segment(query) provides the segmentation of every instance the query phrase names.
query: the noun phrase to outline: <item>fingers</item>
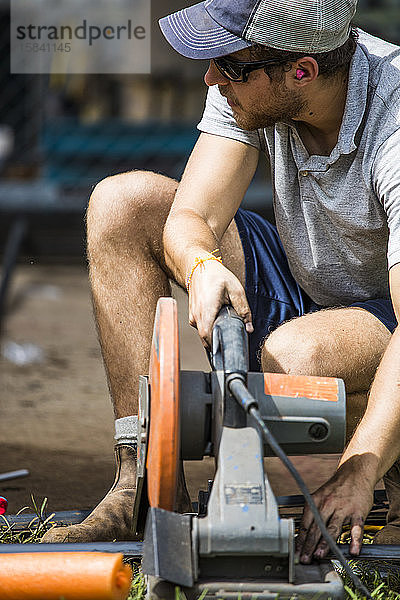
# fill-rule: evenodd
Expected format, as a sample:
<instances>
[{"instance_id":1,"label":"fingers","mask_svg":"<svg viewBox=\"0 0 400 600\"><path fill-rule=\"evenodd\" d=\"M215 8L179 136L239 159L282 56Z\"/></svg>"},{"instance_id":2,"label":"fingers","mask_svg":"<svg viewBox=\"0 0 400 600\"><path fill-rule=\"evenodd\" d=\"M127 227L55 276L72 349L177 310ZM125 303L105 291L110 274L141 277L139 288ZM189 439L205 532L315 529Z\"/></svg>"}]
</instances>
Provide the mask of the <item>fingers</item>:
<instances>
[{"instance_id":1,"label":"fingers","mask_svg":"<svg viewBox=\"0 0 400 600\"><path fill-rule=\"evenodd\" d=\"M330 519L329 523L327 527L328 532L335 542L341 533L344 522L343 516L337 515ZM317 546L313 555L315 559L320 560L324 558L328 555L329 551L329 547L327 542L325 539L321 538Z\"/></svg>"},{"instance_id":2,"label":"fingers","mask_svg":"<svg viewBox=\"0 0 400 600\"><path fill-rule=\"evenodd\" d=\"M208 310L206 314L203 314L201 320L197 322L197 326L198 332L204 347L210 350L212 342L212 329L216 318L219 311L222 306L222 302L217 304Z\"/></svg>"},{"instance_id":3,"label":"fingers","mask_svg":"<svg viewBox=\"0 0 400 600\"><path fill-rule=\"evenodd\" d=\"M329 546L323 537L319 528L315 522L313 514L307 504L304 510L298 534L296 538L296 553L302 563L309 564L313 558L320 559L325 558L329 551ZM324 502L323 498L318 498L318 492L314 496L317 507L331 537L336 540L341 532L344 520L343 515L339 512L335 512L332 504L328 502Z\"/></svg>"},{"instance_id":4,"label":"fingers","mask_svg":"<svg viewBox=\"0 0 400 600\"><path fill-rule=\"evenodd\" d=\"M254 332L254 328L252 322L246 322L245 325L247 333L252 333Z\"/></svg>"},{"instance_id":5,"label":"fingers","mask_svg":"<svg viewBox=\"0 0 400 600\"><path fill-rule=\"evenodd\" d=\"M245 295L244 290L241 285L240 288L241 289L230 291L229 296L229 302L238 314L244 321L246 330L248 333L252 333L254 329L252 322L252 314Z\"/></svg>"},{"instance_id":6,"label":"fingers","mask_svg":"<svg viewBox=\"0 0 400 600\"><path fill-rule=\"evenodd\" d=\"M359 554L361 549L363 538L365 520L361 516L352 520L351 527L351 533L350 554L357 555Z\"/></svg>"},{"instance_id":7,"label":"fingers","mask_svg":"<svg viewBox=\"0 0 400 600\"><path fill-rule=\"evenodd\" d=\"M313 559L320 560L325 558L329 552L329 547L327 541L323 538L319 529L315 523L311 512L308 507L304 512L303 518L300 527L296 540L296 553L302 563L309 564ZM364 525L365 521L362 516L345 517L339 513L325 514L322 509L320 513L327 527L328 532L335 542L339 537L345 524L351 522L351 536L350 553L354 555L358 555L361 549L363 538Z\"/></svg>"},{"instance_id":8,"label":"fingers","mask_svg":"<svg viewBox=\"0 0 400 600\"><path fill-rule=\"evenodd\" d=\"M231 304L235 311L244 321L246 330L248 333L252 333L254 330L251 319L251 312L246 300L245 296L240 298L241 304L231 299L227 300L221 301L208 310L207 314L203 316L203 318L200 323L198 321L197 325L198 331L205 347L210 348L212 344L212 330L216 319L221 308L225 304ZM242 294L244 295L244 289Z\"/></svg>"},{"instance_id":9,"label":"fingers","mask_svg":"<svg viewBox=\"0 0 400 600\"><path fill-rule=\"evenodd\" d=\"M326 540L322 536L321 531L314 521L305 533L303 531L304 541L299 549L300 562L307 564L311 562L313 558L320 560L326 557L329 552L329 546ZM343 519L340 515L335 515L327 519L322 516L326 525L328 532L335 542L342 530L343 523Z\"/></svg>"},{"instance_id":10,"label":"fingers","mask_svg":"<svg viewBox=\"0 0 400 600\"><path fill-rule=\"evenodd\" d=\"M204 346L208 349L211 345L212 331L215 320L220 309L225 304L231 304L237 313L243 320L248 333L252 333L254 330L252 323L252 317L250 308L248 304L244 289L239 281L231 272L217 263L216 267L213 265L206 271L198 271L195 278L193 278L189 293L189 323L197 328L200 337Z\"/></svg>"},{"instance_id":11,"label":"fingers","mask_svg":"<svg viewBox=\"0 0 400 600\"><path fill-rule=\"evenodd\" d=\"M189 311L189 320L188 318L189 323L192 327L196 327L196 322L194 317L191 311Z\"/></svg>"},{"instance_id":12,"label":"fingers","mask_svg":"<svg viewBox=\"0 0 400 600\"><path fill-rule=\"evenodd\" d=\"M296 538L295 543L296 554L300 555L302 553L303 549L308 533L309 529L311 526L313 521L313 517L308 505L306 505L303 514L299 529L299 532Z\"/></svg>"},{"instance_id":13,"label":"fingers","mask_svg":"<svg viewBox=\"0 0 400 600\"><path fill-rule=\"evenodd\" d=\"M321 533L315 522L312 513L308 507L305 511L306 519L303 520L300 528L300 532L296 541L296 549L300 559L303 564L309 564L312 560L314 552L321 539ZM326 517L325 519L321 513L322 518L326 523Z\"/></svg>"}]
</instances>

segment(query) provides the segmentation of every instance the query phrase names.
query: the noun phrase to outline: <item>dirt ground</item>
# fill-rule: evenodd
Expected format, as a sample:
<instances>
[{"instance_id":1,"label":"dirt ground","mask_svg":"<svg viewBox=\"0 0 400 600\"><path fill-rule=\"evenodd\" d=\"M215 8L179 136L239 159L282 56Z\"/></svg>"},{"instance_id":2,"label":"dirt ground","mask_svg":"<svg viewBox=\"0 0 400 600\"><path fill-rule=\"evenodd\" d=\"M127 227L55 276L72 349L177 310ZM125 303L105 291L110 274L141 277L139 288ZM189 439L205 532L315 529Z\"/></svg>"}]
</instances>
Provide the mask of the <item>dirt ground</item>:
<instances>
[{"instance_id":1,"label":"dirt ground","mask_svg":"<svg viewBox=\"0 0 400 600\"><path fill-rule=\"evenodd\" d=\"M31 493L39 504L47 496L50 511L91 508L102 498L113 480L113 415L94 325L86 269L81 266L54 266L30 264L18 266L12 285L8 309L3 328L0 367L1 392L0 399L0 473L23 468L29 469L30 477L0 484L0 493L9 500L9 514L13 514L24 506L32 506ZM208 370L208 364L196 333L187 324L186 298L182 290L177 290L181 341L181 366L185 369ZM333 471L337 462L337 456L306 456L293 459L310 486L315 488L324 482ZM213 469L209 461L186 463L186 470L192 498L196 498L198 488L205 488ZM278 495L299 492L277 459L269 459L267 469L273 488ZM18 365L7 357L16 347L11 344L32 344L40 350L35 363Z\"/></svg>"}]
</instances>

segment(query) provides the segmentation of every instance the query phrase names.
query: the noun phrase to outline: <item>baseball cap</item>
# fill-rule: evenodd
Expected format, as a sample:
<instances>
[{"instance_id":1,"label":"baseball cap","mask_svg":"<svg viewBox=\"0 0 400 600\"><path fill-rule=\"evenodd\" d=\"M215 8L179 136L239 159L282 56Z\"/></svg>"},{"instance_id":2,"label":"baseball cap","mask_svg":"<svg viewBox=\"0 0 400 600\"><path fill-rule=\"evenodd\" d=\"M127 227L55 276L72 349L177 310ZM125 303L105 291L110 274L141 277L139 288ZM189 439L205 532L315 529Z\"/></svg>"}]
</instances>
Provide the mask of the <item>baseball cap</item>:
<instances>
[{"instance_id":1,"label":"baseball cap","mask_svg":"<svg viewBox=\"0 0 400 600\"><path fill-rule=\"evenodd\" d=\"M162 18L159 23L164 36L176 51L189 58L200 59L212 59L229 54L258 43L277 49L295 52L319 53L330 51L344 44L349 35L351 20L356 10L357 0L206 0Z\"/></svg>"}]
</instances>

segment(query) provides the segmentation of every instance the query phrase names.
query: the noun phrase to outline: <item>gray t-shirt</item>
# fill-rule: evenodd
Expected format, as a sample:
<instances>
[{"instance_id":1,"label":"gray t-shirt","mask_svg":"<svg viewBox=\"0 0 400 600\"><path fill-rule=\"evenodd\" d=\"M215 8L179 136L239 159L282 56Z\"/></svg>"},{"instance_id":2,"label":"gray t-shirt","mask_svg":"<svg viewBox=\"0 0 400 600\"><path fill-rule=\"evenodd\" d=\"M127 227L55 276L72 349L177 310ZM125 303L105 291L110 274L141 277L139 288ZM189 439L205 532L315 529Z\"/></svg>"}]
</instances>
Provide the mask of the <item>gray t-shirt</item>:
<instances>
[{"instance_id":1,"label":"gray t-shirt","mask_svg":"<svg viewBox=\"0 0 400 600\"><path fill-rule=\"evenodd\" d=\"M230 107L215 85L209 89L205 110L198 127L201 131L235 139L254 146L270 155L276 223L294 277L315 302L325 306L346 305L358 300L389 297L388 268L400 261L400 48L360 31L359 43L351 64L346 105L337 144L329 156L309 155L297 132L295 122L279 123L274 126L251 132L241 130L235 123Z\"/></svg>"}]
</instances>

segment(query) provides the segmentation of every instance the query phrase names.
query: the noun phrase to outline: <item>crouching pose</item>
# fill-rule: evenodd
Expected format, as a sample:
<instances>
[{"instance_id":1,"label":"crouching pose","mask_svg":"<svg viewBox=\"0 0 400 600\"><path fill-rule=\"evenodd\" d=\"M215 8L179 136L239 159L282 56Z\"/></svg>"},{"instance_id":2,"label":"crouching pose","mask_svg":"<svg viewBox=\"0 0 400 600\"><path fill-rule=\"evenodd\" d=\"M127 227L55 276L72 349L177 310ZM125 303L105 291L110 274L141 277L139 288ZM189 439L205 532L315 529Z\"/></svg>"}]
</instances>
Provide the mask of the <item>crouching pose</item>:
<instances>
[{"instance_id":1,"label":"crouching pose","mask_svg":"<svg viewBox=\"0 0 400 600\"><path fill-rule=\"evenodd\" d=\"M229 302L244 319L250 339L250 369L283 373L340 377L345 381L348 400L348 444L334 476L313 494L332 536L338 535L344 522L351 525L351 552L359 553L364 521L372 505L374 485L384 474L390 501L389 524L379 533L379 543L400 543L400 436L400 390L400 334L391 338L400 309L400 48L350 27L357 1L207 0L160 20L162 32L174 49L191 59L210 59L205 81L209 89L205 110L198 127L201 132L180 183L157 174L137 171L107 178L95 188L88 211L88 246L90 273L97 324L115 412L117 472L114 486L84 523L48 532L44 541L84 541L130 539L135 488L138 375L147 372L156 299L170 294L170 279L188 288L190 321L207 347L214 318L222 304ZM261 152L270 156L276 228L257 215L239 208L254 173ZM305 508L297 548L303 563L326 555L327 549L309 511ZM191 508L184 477L180 478L177 511ZM382 362L367 403L367 395L383 356Z\"/></svg>"}]
</instances>

